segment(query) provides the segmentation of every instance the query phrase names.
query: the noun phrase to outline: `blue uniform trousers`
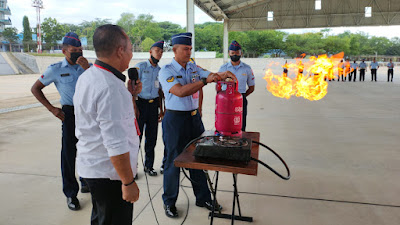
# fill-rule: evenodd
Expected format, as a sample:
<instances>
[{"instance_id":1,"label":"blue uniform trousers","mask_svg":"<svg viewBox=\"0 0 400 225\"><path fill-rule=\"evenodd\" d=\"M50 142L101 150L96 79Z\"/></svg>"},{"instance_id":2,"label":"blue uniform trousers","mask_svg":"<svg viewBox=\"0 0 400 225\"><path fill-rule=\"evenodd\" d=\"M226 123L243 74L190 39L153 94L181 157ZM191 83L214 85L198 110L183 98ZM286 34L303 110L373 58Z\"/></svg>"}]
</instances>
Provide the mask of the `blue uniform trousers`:
<instances>
[{"instance_id":1,"label":"blue uniform trousers","mask_svg":"<svg viewBox=\"0 0 400 225\"><path fill-rule=\"evenodd\" d=\"M155 152L154 150L156 145L158 130L158 118L159 98L154 99L151 103L145 99L139 98L136 102L139 112L138 124L141 133L140 140L142 140L143 133L145 136L145 167L152 169L154 162Z\"/></svg>"},{"instance_id":2,"label":"blue uniform trousers","mask_svg":"<svg viewBox=\"0 0 400 225\"><path fill-rule=\"evenodd\" d=\"M165 148L164 169L163 179L164 189L164 193L162 197L165 205L173 206L176 203L179 192L180 174L180 168L174 166L174 159L180 154L187 143L201 135L204 131L204 127L199 113L192 116L191 112L180 112L167 110L163 119L162 125L163 133L163 139ZM193 181L192 185L194 193L196 197L196 202L202 203L206 201L211 201L211 195L209 191L205 174L202 170L189 169L190 176Z\"/></svg>"},{"instance_id":3,"label":"blue uniform trousers","mask_svg":"<svg viewBox=\"0 0 400 225\"><path fill-rule=\"evenodd\" d=\"M79 190L79 186L75 176L75 167L76 153L77 149L76 148L76 144L78 140L75 135L75 121L74 110L73 106L64 105L61 110L65 113L65 118L62 124L62 138L61 161L61 168L63 184L63 191L66 197L73 197L77 196ZM84 180L80 179L83 186L85 185Z\"/></svg>"}]
</instances>

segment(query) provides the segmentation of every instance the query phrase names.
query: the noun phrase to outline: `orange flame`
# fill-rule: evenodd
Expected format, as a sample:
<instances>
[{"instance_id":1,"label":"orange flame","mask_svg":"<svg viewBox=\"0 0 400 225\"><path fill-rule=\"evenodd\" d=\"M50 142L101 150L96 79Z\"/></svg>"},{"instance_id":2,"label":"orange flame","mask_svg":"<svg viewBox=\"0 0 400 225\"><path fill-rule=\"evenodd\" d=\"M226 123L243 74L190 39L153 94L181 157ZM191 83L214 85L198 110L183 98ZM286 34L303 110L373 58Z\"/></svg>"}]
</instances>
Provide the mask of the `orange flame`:
<instances>
[{"instance_id":1,"label":"orange flame","mask_svg":"<svg viewBox=\"0 0 400 225\"><path fill-rule=\"evenodd\" d=\"M274 96L288 99L293 96L302 97L311 101L316 101L322 99L327 93L328 84L324 79L331 79L335 78L335 74L337 74L339 61L343 58L344 52L334 55L329 58L326 54L315 57L310 57L310 61L303 64L301 59L296 59L297 63L287 63L282 67L288 69L288 73L296 74L296 78L291 79L288 74L276 75L269 69L267 70L264 78L267 82L267 88ZM304 68L307 68L306 73L303 72ZM306 55L302 55L303 58Z\"/></svg>"}]
</instances>

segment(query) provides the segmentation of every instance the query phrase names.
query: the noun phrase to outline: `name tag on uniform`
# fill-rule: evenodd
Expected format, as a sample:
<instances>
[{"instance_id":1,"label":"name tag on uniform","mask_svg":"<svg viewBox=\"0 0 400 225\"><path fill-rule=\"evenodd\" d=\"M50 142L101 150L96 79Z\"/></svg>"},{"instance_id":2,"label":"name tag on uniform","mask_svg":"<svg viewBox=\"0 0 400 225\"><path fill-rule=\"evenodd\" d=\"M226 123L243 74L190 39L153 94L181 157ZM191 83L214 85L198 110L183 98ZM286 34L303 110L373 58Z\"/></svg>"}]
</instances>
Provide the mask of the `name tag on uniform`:
<instances>
[{"instance_id":1,"label":"name tag on uniform","mask_svg":"<svg viewBox=\"0 0 400 225\"><path fill-rule=\"evenodd\" d=\"M149 73L149 71L143 71L143 73Z\"/></svg>"},{"instance_id":2,"label":"name tag on uniform","mask_svg":"<svg viewBox=\"0 0 400 225\"><path fill-rule=\"evenodd\" d=\"M247 76L247 74L245 73L241 74L244 76Z\"/></svg>"},{"instance_id":3,"label":"name tag on uniform","mask_svg":"<svg viewBox=\"0 0 400 225\"><path fill-rule=\"evenodd\" d=\"M64 73L66 74L61 74L61 77L69 76L71 74L68 73Z\"/></svg>"},{"instance_id":4,"label":"name tag on uniform","mask_svg":"<svg viewBox=\"0 0 400 225\"><path fill-rule=\"evenodd\" d=\"M156 80L154 84L155 88L158 88L156 89L160 88L160 84L158 80Z\"/></svg>"},{"instance_id":5,"label":"name tag on uniform","mask_svg":"<svg viewBox=\"0 0 400 225\"><path fill-rule=\"evenodd\" d=\"M179 79L180 78L184 78L182 76L178 75L177 78Z\"/></svg>"}]
</instances>

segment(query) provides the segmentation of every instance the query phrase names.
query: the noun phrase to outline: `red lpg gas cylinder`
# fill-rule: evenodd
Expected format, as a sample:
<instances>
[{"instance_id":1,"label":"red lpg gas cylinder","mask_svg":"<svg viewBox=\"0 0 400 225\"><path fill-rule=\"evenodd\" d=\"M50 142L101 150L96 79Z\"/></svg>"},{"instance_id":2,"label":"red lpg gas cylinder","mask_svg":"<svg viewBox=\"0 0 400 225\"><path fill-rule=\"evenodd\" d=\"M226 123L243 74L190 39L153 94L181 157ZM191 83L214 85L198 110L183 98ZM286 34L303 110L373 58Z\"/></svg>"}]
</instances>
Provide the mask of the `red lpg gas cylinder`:
<instances>
[{"instance_id":1,"label":"red lpg gas cylinder","mask_svg":"<svg viewBox=\"0 0 400 225\"><path fill-rule=\"evenodd\" d=\"M216 87L217 93L216 97L215 120L215 125L217 132L223 135L230 136L241 136L242 122L243 100L242 95L238 92L238 88L237 83L233 82L219 81ZM226 88L226 90L222 90Z\"/></svg>"}]
</instances>

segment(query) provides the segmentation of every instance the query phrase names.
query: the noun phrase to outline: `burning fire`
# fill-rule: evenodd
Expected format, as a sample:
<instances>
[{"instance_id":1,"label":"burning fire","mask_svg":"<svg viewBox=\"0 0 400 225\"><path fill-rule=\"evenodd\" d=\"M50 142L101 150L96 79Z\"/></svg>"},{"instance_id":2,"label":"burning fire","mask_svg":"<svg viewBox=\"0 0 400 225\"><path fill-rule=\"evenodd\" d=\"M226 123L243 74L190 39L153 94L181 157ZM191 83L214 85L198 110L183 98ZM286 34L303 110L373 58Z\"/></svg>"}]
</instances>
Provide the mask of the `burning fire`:
<instances>
[{"instance_id":1,"label":"burning fire","mask_svg":"<svg viewBox=\"0 0 400 225\"><path fill-rule=\"evenodd\" d=\"M325 54L317 57L310 57L309 62L303 63L302 60L305 56L303 53L302 58L296 59L296 63L287 63L287 61L283 67L285 72L281 75L274 75L270 69L267 70L264 78L267 82L267 88L274 96L288 99L293 96L302 97L311 101L316 101L322 99L327 93L328 84L326 80L334 79L338 71L338 67L340 60L344 56L343 52L329 57ZM296 77L292 78L289 77L290 74L295 74ZM270 66L273 64L277 64L273 62ZM307 71L304 71L305 67Z\"/></svg>"}]
</instances>

